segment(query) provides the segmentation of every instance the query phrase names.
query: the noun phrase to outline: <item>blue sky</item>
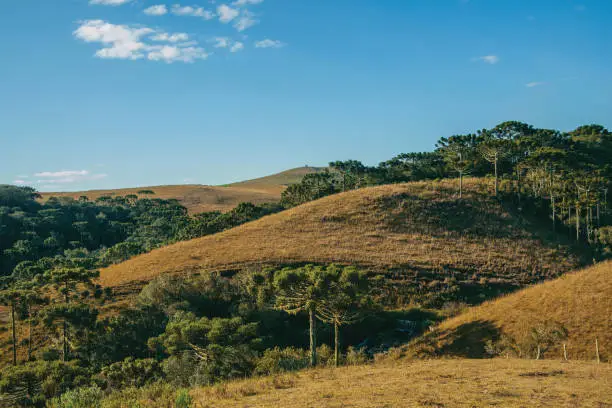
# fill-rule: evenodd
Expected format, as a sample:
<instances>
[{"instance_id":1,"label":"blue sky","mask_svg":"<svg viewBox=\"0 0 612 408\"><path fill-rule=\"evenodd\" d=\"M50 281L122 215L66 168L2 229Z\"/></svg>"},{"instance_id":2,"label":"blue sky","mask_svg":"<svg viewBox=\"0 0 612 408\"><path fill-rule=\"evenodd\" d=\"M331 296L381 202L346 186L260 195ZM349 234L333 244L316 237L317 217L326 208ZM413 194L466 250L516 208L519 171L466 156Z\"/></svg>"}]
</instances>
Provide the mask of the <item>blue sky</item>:
<instances>
[{"instance_id":1,"label":"blue sky","mask_svg":"<svg viewBox=\"0 0 612 408\"><path fill-rule=\"evenodd\" d=\"M30 184L42 191L53 191L185 183L219 184L263 175L302 165L324 165L331 160L357 159L373 165L401 152L431 150L438 137L470 132L508 120L521 120L537 126L569 130L581 124L598 123L612 128L612 2L605 0L314 0L173 0L21 0L3 2L0 18L0 183Z\"/></svg>"}]
</instances>

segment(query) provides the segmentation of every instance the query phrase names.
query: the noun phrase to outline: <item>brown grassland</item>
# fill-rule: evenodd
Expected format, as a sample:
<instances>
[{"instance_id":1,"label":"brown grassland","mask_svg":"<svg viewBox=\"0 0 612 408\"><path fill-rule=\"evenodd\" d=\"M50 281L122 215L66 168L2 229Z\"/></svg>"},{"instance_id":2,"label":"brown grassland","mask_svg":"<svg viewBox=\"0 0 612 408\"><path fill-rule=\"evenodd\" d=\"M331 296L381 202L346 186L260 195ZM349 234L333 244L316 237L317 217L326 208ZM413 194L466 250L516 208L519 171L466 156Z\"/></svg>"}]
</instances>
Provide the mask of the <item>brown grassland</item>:
<instances>
[{"instance_id":1,"label":"brown grassland","mask_svg":"<svg viewBox=\"0 0 612 408\"><path fill-rule=\"evenodd\" d=\"M607 261L581 271L565 275L557 279L534 286L469 309L464 313L443 322L434 330L407 347L407 354L438 356L479 357L484 356L484 342L502 333L518 339L543 320L550 320L560 323L568 330L567 351L569 359L595 360L595 339L598 340L600 356L603 361L612 361L612 261ZM543 356L550 358L562 358L561 343Z\"/></svg>"},{"instance_id":2,"label":"brown grassland","mask_svg":"<svg viewBox=\"0 0 612 408\"><path fill-rule=\"evenodd\" d=\"M173 185L146 187L105 190L96 190L77 192L58 192L42 193L42 201L47 200L51 197L69 197L77 199L81 196L87 196L91 201L103 196L123 196L137 193L142 190L153 190L155 195L138 195L142 197L148 197L166 199L177 199L193 214L201 212L216 211L229 211L241 202L251 202L255 204L259 204L279 201L282 193L288 184L299 182L303 176L321 170L318 168L304 167L289 170L262 178L221 186L191 185Z\"/></svg>"},{"instance_id":3,"label":"brown grassland","mask_svg":"<svg viewBox=\"0 0 612 408\"><path fill-rule=\"evenodd\" d=\"M555 277L577 267L578 262L566 246L549 243L537 234L527 220L508 211L490 194L490 184L482 179L466 180L464 199L456 197L456 181L422 182L364 188L323 198L258 220L221 233L164 247L102 270L100 281L105 286L137 286L164 273L185 273L213 270L221 271L253 268L262 265L282 265L296 263L335 263L356 265L375 272L388 272L411 278L416 275L439 274L464 279L514 280L529 283L539 279Z\"/></svg>"},{"instance_id":4,"label":"brown grassland","mask_svg":"<svg viewBox=\"0 0 612 408\"><path fill-rule=\"evenodd\" d=\"M192 391L196 407L222 408L227 407L282 407L287 408L310 407L348 407L361 408L402 407L486 407L490 406L513 407L612 407L612 365L587 362L571 362L507 359L446 359L438 360L410 361L406 360L382 362L371 365L308 370L297 373L232 382L198 389Z\"/></svg>"}]
</instances>

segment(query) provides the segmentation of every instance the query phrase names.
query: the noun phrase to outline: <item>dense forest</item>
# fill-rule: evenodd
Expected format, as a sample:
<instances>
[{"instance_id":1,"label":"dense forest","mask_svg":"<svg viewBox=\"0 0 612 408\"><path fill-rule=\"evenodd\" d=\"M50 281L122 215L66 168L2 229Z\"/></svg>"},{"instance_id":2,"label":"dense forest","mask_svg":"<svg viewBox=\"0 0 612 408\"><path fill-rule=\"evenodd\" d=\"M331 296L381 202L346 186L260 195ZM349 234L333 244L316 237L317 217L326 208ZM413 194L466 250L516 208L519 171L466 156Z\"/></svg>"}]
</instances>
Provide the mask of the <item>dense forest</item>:
<instances>
[{"instance_id":1,"label":"dense forest","mask_svg":"<svg viewBox=\"0 0 612 408\"><path fill-rule=\"evenodd\" d=\"M373 185L448 178L457 179L457 199L463 198L463 177L492 177L495 189L490 193L516 210L542 220L554 234L562 232L599 260L612 253L612 223L608 193L612 179L612 133L599 125L587 125L566 133L508 121L491 129L439 139L434 152L401 154L372 168L354 160L331 162L327 171L308 175L284 191L281 203L258 206L244 202L228 213L211 212L190 216L178 201L157 199L148 194L100 198L95 201L52 198L43 203L33 188L0 185L0 303L8 309L10 318L5 327L12 366L0 373L0 406L44 406L46 401L57 407L102 406L102 397L143 386L158 387L159 392L253 375L271 374L316 365L356 364L370 359L379 349L409 339L452 312L453 305L436 311L417 309L399 312L382 311L381 278L373 278L352 266L310 265L238 272L230 279L213 272L187 277L159 277L144 287L133 304L111 314L106 308L115 295L96 284L97 269L168 244L215 233L324 196ZM178 393L176 406L188 406L189 395ZM317 336L334 339L332 346L322 345ZM366 338L373 347L346 347L363 343ZM398 331L397 320L411 323ZM111 400L106 406L121 406L121 400Z\"/></svg>"}]
</instances>

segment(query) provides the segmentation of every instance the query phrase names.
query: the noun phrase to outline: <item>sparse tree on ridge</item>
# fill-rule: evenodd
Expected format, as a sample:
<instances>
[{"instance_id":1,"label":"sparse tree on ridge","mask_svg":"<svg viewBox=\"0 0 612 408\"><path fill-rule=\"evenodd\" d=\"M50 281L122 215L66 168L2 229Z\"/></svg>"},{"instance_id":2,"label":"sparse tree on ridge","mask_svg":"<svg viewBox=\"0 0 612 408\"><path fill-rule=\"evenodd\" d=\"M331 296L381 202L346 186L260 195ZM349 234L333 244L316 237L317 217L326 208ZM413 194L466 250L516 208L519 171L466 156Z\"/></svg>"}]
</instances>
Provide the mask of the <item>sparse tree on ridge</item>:
<instances>
[{"instance_id":1,"label":"sparse tree on ridge","mask_svg":"<svg viewBox=\"0 0 612 408\"><path fill-rule=\"evenodd\" d=\"M476 141L475 135L456 135L448 138L441 138L436 147L441 153L448 166L458 173L459 177L459 197L462 198L463 188L463 176L472 168L473 164Z\"/></svg>"}]
</instances>

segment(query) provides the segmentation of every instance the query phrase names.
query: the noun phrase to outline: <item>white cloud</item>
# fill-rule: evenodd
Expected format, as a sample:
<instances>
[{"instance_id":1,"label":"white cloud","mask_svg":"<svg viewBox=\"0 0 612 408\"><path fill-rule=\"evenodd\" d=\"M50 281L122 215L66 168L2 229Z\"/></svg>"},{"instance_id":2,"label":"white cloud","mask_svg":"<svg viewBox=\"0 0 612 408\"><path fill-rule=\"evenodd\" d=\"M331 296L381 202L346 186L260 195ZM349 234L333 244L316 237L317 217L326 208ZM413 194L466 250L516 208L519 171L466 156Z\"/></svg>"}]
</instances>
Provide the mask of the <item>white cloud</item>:
<instances>
[{"instance_id":1,"label":"white cloud","mask_svg":"<svg viewBox=\"0 0 612 408\"><path fill-rule=\"evenodd\" d=\"M213 48L226 48L230 46L231 42L231 41L229 37L216 37L211 41L214 42Z\"/></svg>"},{"instance_id":2,"label":"white cloud","mask_svg":"<svg viewBox=\"0 0 612 408\"><path fill-rule=\"evenodd\" d=\"M183 16L200 17L206 20L210 20L216 17L214 13L201 7L183 6L176 4L172 6L171 12L175 15L179 16Z\"/></svg>"},{"instance_id":3,"label":"white cloud","mask_svg":"<svg viewBox=\"0 0 612 408\"><path fill-rule=\"evenodd\" d=\"M63 171L59 171L51 172L47 171L36 173L35 172L34 176L39 177L64 177L83 176L87 176L90 172L86 170L75 170L77 171L69 170L61 170Z\"/></svg>"},{"instance_id":4,"label":"white cloud","mask_svg":"<svg viewBox=\"0 0 612 408\"><path fill-rule=\"evenodd\" d=\"M256 48L280 48L287 45L278 40L264 39L264 40L256 42L255 45Z\"/></svg>"},{"instance_id":5,"label":"white cloud","mask_svg":"<svg viewBox=\"0 0 612 408\"><path fill-rule=\"evenodd\" d=\"M19 179L13 181L13 184L18 185L24 185L28 183L27 181Z\"/></svg>"},{"instance_id":6,"label":"white cloud","mask_svg":"<svg viewBox=\"0 0 612 408\"><path fill-rule=\"evenodd\" d=\"M240 16L236 21L233 26L237 29L237 31L241 32L260 22L252 17L255 16L250 12L248 10L244 10Z\"/></svg>"},{"instance_id":7,"label":"white cloud","mask_svg":"<svg viewBox=\"0 0 612 408\"><path fill-rule=\"evenodd\" d=\"M241 42L237 42L233 44L230 49L230 53L231 51L232 53L240 51L244 49L244 44Z\"/></svg>"},{"instance_id":8,"label":"white cloud","mask_svg":"<svg viewBox=\"0 0 612 408\"><path fill-rule=\"evenodd\" d=\"M69 184L84 181L98 180L107 177L107 174L92 174L86 170L63 170L59 171L47 171L36 173L33 175L41 178L35 182L38 184L52 185L61 184ZM14 184L25 184L26 182L22 180L15 180Z\"/></svg>"},{"instance_id":9,"label":"white cloud","mask_svg":"<svg viewBox=\"0 0 612 408\"><path fill-rule=\"evenodd\" d=\"M154 5L144 10L144 13L148 15L155 16L159 16L167 14L168 12L166 5Z\"/></svg>"},{"instance_id":10,"label":"white cloud","mask_svg":"<svg viewBox=\"0 0 612 408\"><path fill-rule=\"evenodd\" d=\"M203 48L195 47L186 47L163 45L156 48L148 54L148 59L154 61L163 61L167 63L179 62L192 63L199 59L206 59L209 55Z\"/></svg>"},{"instance_id":11,"label":"white cloud","mask_svg":"<svg viewBox=\"0 0 612 408\"><path fill-rule=\"evenodd\" d=\"M476 60L484 62L488 64L497 64L499 61L500 60L498 56L494 55L485 55L487 56L483 56L476 58Z\"/></svg>"},{"instance_id":12,"label":"white cloud","mask_svg":"<svg viewBox=\"0 0 612 408\"><path fill-rule=\"evenodd\" d=\"M144 27L135 28L123 25L116 25L100 20L90 20L84 22L74 33L75 37L89 43L96 42L103 43L106 47L97 51L95 55L100 58L132 59L133 60L143 58L146 51L146 44L141 41L142 38L154 32L152 29Z\"/></svg>"},{"instance_id":13,"label":"white cloud","mask_svg":"<svg viewBox=\"0 0 612 408\"><path fill-rule=\"evenodd\" d=\"M189 40L189 35L185 33L177 33L173 34L165 33L160 33L151 37L151 40L155 41L166 42L176 43L177 42L184 42Z\"/></svg>"},{"instance_id":14,"label":"white cloud","mask_svg":"<svg viewBox=\"0 0 612 408\"><path fill-rule=\"evenodd\" d=\"M238 7L261 4L264 0L236 0L231 4Z\"/></svg>"},{"instance_id":15,"label":"white cloud","mask_svg":"<svg viewBox=\"0 0 612 408\"><path fill-rule=\"evenodd\" d=\"M201 59L206 59L209 54L203 49L199 47L197 41L189 41L189 35L182 33L173 34L156 31L146 27L135 27L111 24L101 20L85 21L74 33L75 37L90 43L99 42L105 46L95 53L96 57L134 60L146 58L152 61L163 61L169 63L177 61L189 63ZM168 43L166 44L151 44L151 41Z\"/></svg>"},{"instance_id":16,"label":"white cloud","mask_svg":"<svg viewBox=\"0 0 612 408\"><path fill-rule=\"evenodd\" d=\"M219 21L223 23L228 23L235 19L240 14L238 10L231 7L225 4L222 4L217 7L217 13L219 17Z\"/></svg>"},{"instance_id":17,"label":"white cloud","mask_svg":"<svg viewBox=\"0 0 612 408\"><path fill-rule=\"evenodd\" d=\"M525 85L525 86L529 88L531 88L543 85L546 83L544 82L530 82Z\"/></svg>"},{"instance_id":18,"label":"white cloud","mask_svg":"<svg viewBox=\"0 0 612 408\"><path fill-rule=\"evenodd\" d=\"M90 0L90 4L101 5L117 6L125 4L133 0Z\"/></svg>"}]
</instances>

